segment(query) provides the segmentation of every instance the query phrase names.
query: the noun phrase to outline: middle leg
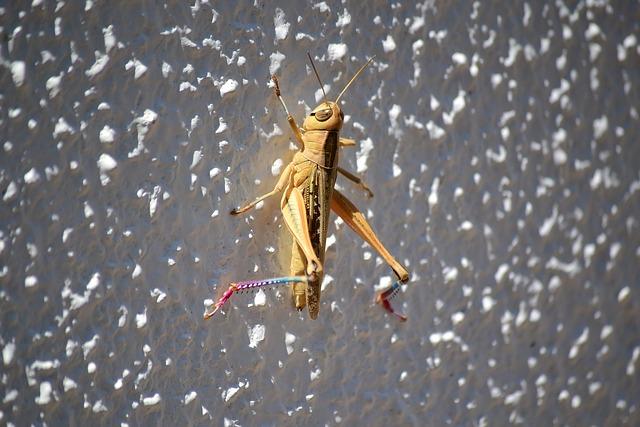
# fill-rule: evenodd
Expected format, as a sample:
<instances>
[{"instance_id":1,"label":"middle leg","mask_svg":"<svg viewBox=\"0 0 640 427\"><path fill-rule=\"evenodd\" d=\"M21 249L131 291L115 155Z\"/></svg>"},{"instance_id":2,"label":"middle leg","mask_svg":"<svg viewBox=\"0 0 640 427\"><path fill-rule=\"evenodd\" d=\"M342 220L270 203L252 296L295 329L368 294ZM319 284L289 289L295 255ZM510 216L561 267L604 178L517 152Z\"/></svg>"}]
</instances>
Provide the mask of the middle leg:
<instances>
[{"instance_id":1,"label":"middle leg","mask_svg":"<svg viewBox=\"0 0 640 427\"><path fill-rule=\"evenodd\" d=\"M366 193L369 198L373 198L373 193L362 179L358 177L350 172L340 167L338 167L338 172L351 181L357 185L359 185Z\"/></svg>"}]
</instances>

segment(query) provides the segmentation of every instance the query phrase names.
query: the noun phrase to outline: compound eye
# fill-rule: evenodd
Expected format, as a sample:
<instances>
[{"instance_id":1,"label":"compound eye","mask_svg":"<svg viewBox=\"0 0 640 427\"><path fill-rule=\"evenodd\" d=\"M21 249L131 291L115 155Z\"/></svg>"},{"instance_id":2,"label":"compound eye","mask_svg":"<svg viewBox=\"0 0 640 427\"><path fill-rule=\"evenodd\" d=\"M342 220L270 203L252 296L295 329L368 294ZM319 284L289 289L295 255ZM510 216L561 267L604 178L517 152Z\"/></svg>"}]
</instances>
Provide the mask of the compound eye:
<instances>
[{"instance_id":1,"label":"compound eye","mask_svg":"<svg viewBox=\"0 0 640 427\"><path fill-rule=\"evenodd\" d=\"M314 113L312 113L318 121L325 121L329 119L332 115L333 113L331 109L324 109L326 110L321 110Z\"/></svg>"}]
</instances>

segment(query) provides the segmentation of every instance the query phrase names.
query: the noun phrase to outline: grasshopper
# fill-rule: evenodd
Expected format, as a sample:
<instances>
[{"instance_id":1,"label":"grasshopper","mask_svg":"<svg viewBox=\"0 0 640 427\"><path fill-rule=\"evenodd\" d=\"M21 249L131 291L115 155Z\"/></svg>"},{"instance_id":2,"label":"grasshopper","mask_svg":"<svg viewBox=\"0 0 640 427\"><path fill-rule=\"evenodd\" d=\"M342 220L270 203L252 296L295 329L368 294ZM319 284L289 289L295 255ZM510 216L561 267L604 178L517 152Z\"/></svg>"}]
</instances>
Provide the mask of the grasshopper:
<instances>
[{"instance_id":1,"label":"grasshopper","mask_svg":"<svg viewBox=\"0 0 640 427\"><path fill-rule=\"evenodd\" d=\"M409 279L409 272L389 252L380 241L361 212L340 192L333 188L338 174L357 184L372 198L373 194L360 178L338 166L339 148L354 146L355 140L339 137L344 120L344 115L339 105L340 98L374 58L369 59L356 73L339 94L335 101L328 101L321 80L309 53L310 61L323 93L325 99L310 112L300 129L289 111L281 95L279 83L276 76L272 76L276 95L283 107L296 142L300 149L295 155L291 163L286 166L273 190L230 212L234 216L248 211L261 201L282 192L281 209L284 220L293 238L290 268L290 276L270 279L231 283L220 299L203 315L205 319L212 317L228 300L234 293L263 287L292 284L293 305L301 312L307 305L311 319L317 319L320 305L321 284L323 280L325 245L331 209L335 213L382 256L398 277L397 281L376 296L376 302L404 322L407 317L393 310L389 301Z\"/></svg>"}]
</instances>

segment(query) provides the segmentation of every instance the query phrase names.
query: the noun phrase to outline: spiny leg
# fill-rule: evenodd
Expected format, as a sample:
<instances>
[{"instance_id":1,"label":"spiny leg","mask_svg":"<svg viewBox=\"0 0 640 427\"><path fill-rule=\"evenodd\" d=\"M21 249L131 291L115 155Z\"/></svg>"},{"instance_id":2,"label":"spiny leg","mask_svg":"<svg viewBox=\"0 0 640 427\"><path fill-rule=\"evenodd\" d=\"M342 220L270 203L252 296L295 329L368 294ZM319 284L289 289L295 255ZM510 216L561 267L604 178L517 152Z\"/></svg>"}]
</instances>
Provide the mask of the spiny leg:
<instances>
[{"instance_id":1,"label":"spiny leg","mask_svg":"<svg viewBox=\"0 0 640 427\"><path fill-rule=\"evenodd\" d=\"M230 213L232 215L238 215L247 211L254 207L257 203L282 191L287 183L289 182L293 169L292 164L289 164L284 170L281 175L276 185L272 191L261 196L257 198L252 202L247 204L244 206L233 209Z\"/></svg>"},{"instance_id":2,"label":"spiny leg","mask_svg":"<svg viewBox=\"0 0 640 427\"><path fill-rule=\"evenodd\" d=\"M402 283L406 283L409 279L409 273L388 251L380 241L362 213L356 208L354 204L338 191L334 189L331 204L331 209L343 219L353 230L376 250L381 255L394 271Z\"/></svg>"},{"instance_id":3,"label":"spiny leg","mask_svg":"<svg viewBox=\"0 0 640 427\"><path fill-rule=\"evenodd\" d=\"M405 316L395 313L388 300L394 296L401 284L409 282L409 273L388 251L380 241L370 226L362 213L343 195L338 191L334 189L331 204L331 209L342 218L353 230L376 250L381 255L394 271L399 280L393 284L390 288L378 294L375 301L379 303L388 311L397 316L402 320L406 320Z\"/></svg>"},{"instance_id":4,"label":"spiny leg","mask_svg":"<svg viewBox=\"0 0 640 427\"><path fill-rule=\"evenodd\" d=\"M304 239L304 235L309 240L309 235L304 206L299 190L292 186L292 175L293 167L291 163L286 168L273 191L264 195L242 208L236 209L230 213L237 214L244 212L252 207L261 200L281 190L287 186L281 202L283 214L286 223L296 239ZM273 286L291 283L296 284L305 291L309 282L317 282L322 273L322 267L308 241L308 247L312 249L310 255L305 252L307 259L311 260L308 264L307 275L294 275L286 277L262 280L255 280L235 283L231 283L228 288L214 305L204 315L205 320L212 317L231 297L234 293L266 286ZM299 213L297 206L302 202L302 209Z\"/></svg>"},{"instance_id":5,"label":"spiny leg","mask_svg":"<svg viewBox=\"0 0 640 427\"><path fill-rule=\"evenodd\" d=\"M362 179L348 171L340 167L338 167L338 172L343 175L343 176L361 187L366 193L369 198L371 198L374 196L372 191L369 188L364 182Z\"/></svg>"},{"instance_id":6,"label":"spiny leg","mask_svg":"<svg viewBox=\"0 0 640 427\"><path fill-rule=\"evenodd\" d=\"M273 286L277 286L292 283L307 283L307 276L290 276L288 277L284 277L268 279L246 281L235 283L231 283L229 287L212 307L203 314L204 319L209 319L229 300L234 293L254 290L259 288Z\"/></svg>"}]
</instances>

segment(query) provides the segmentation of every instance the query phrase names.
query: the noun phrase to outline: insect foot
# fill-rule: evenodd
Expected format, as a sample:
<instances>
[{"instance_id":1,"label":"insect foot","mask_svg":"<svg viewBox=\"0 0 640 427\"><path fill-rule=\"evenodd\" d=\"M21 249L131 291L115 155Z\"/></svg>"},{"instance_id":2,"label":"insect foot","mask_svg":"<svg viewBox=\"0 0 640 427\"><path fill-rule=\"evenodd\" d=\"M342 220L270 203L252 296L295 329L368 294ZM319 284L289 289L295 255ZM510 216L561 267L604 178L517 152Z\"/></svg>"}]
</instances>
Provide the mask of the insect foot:
<instances>
[{"instance_id":1,"label":"insect foot","mask_svg":"<svg viewBox=\"0 0 640 427\"><path fill-rule=\"evenodd\" d=\"M206 311L203 316L205 320L211 318L229 299L238 289L237 284L231 283L228 289L224 292L222 296L214 305L212 311Z\"/></svg>"},{"instance_id":2,"label":"insect foot","mask_svg":"<svg viewBox=\"0 0 640 427\"><path fill-rule=\"evenodd\" d=\"M375 302L380 305L389 313L397 317L403 322L407 320L407 316L404 315L395 311L391 305L390 300L397 295L401 287L402 282L398 279L391 287L386 290L379 293L376 297Z\"/></svg>"}]
</instances>

